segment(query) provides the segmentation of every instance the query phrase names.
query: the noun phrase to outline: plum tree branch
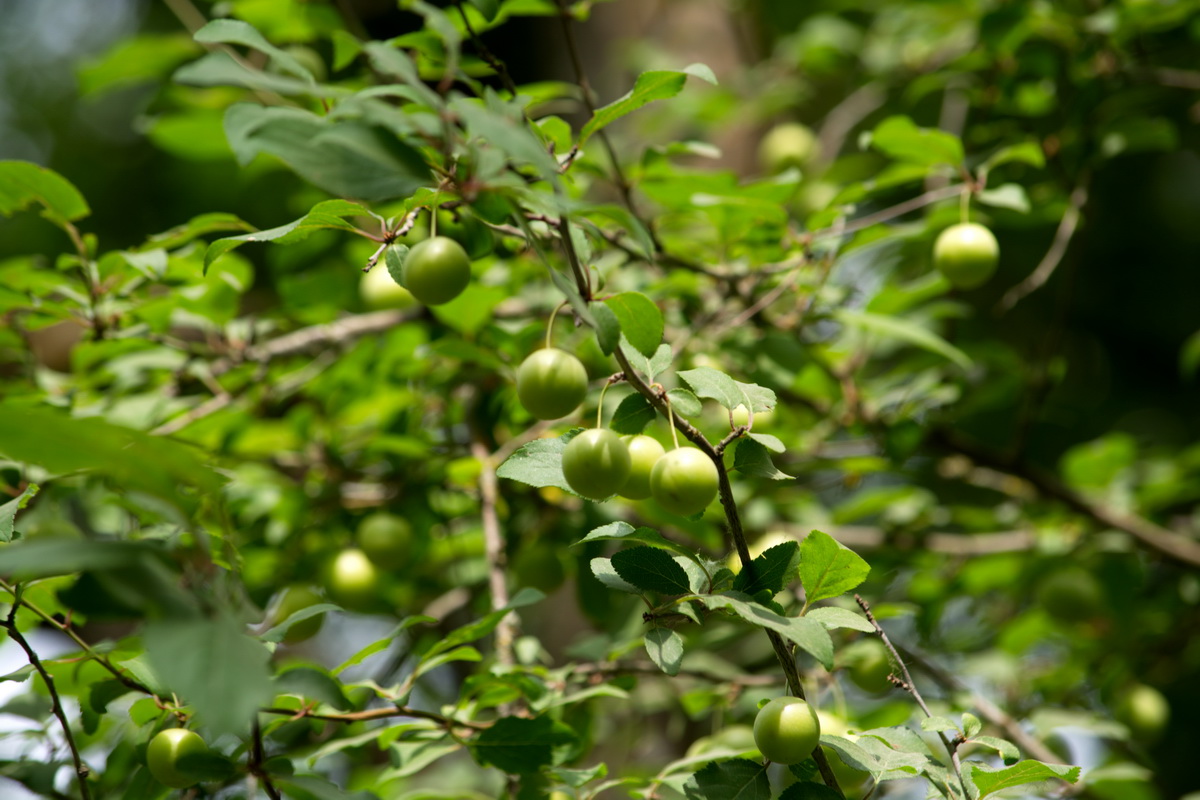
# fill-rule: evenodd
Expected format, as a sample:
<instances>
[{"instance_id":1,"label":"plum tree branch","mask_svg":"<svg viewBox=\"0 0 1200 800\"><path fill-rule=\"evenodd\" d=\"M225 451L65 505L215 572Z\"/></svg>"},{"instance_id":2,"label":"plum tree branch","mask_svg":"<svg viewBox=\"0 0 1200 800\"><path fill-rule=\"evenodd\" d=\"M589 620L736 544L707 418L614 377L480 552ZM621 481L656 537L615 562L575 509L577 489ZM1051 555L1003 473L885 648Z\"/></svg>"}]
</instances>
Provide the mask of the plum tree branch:
<instances>
[{"instance_id":1,"label":"plum tree branch","mask_svg":"<svg viewBox=\"0 0 1200 800\"><path fill-rule=\"evenodd\" d=\"M1063 259L1080 222L1083 208L1089 197L1086 178L1072 191L1067 206L1050 247L1034 271L1023 280L1008 290L996 305L996 313L1004 313L1010 310L1022 299L1043 286L1051 277Z\"/></svg>"},{"instance_id":2,"label":"plum tree branch","mask_svg":"<svg viewBox=\"0 0 1200 800\"><path fill-rule=\"evenodd\" d=\"M30 664L43 680L51 700L52 712L59 722L67 745L70 750L82 800L90 800L91 792L87 781L90 771L84 762L74 738L52 675L48 672L35 651L19 630L15 620L17 612L22 603L19 596L20 590L17 586L14 601L5 620L0 624L7 632L9 637L19 645L25 653Z\"/></svg>"}]
</instances>

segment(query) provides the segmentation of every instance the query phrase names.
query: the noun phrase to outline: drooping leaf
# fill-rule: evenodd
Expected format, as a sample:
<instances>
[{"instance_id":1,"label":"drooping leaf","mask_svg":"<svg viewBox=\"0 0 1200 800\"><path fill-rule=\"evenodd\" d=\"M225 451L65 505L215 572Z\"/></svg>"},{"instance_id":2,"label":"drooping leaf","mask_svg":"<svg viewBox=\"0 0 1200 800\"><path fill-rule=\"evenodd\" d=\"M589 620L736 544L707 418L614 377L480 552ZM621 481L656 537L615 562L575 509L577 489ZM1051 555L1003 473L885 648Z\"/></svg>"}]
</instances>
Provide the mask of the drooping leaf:
<instances>
[{"instance_id":1,"label":"drooping leaf","mask_svg":"<svg viewBox=\"0 0 1200 800\"><path fill-rule=\"evenodd\" d=\"M471 753L481 765L491 765L509 774L527 774L559 762L566 748L573 744L577 737L571 728L546 716L532 718L504 717L474 738L470 744Z\"/></svg>"},{"instance_id":2,"label":"drooping leaf","mask_svg":"<svg viewBox=\"0 0 1200 800\"><path fill-rule=\"evenodd\" d=\"M871 567L859 556L823 532L813 530L803 541L800 546L801 555L800 572L801 581L805 591L808 604L812 604L820 600L838 596L858 586L866 577Z\"/></svg>"},{"instance_id":3,"label":"drooping leaf","mask_svg":"<svg viewBox=\"0 0 1200 800\"><path fill-rule=\"evenodd\" d=\"M242 735L248 733L257 708L270 701L272 694L268 665L270 655L265 647L245 634L241 625L230 618L160 621L147 626L144 635L147 660L159 677L186 703L194 707L198 718L215 731Z\"/></svg>"},{"instance_id":4,"label":"drooping leaf","mask_svg":"<svg viewBox=\"0 0 1200 800\"><path fill-rule=\"evenodd\" d=\"M428 168L419 152L384 130L355 120L331 120L297 108L269 107L240 103L230 107L225 116L226 136L240 164L246 165L262 152L277 157L304 179L335 195L377 201L409 196L430 180Z\"/></svg>"},{"instance_id":5,"label":"drooping leaf","mask_svg":"<svg viewBox=\"0 0 1200 800\"><path fill-rule=\"evenodd\" d=\"M305 239L315 231L324 229L357 230L354 225L346 221L346 217L366 215L370 212L356 204L341 200L332 200L319 203L306 215L288 224L264 231L259 231L218 239L209 246L205 255L205 270L218 258L247 242L270 242L278 244L290 244Z\"/></svg>"},{"instance_id":6,"label":"drooping leaf","mask_svg":"<svg viewBox=\"0 0 1200 800\"><path fill-rule=\"evenodd\" d=\"M645 649L653 662L666 674L672 676L677 675L681 666L684 650L682 637L675 631L668 628L656 627L647 632L644 638Z\"/></svg>"},{"instance_id":7,"label":"drooping leaf","mask_svg":"<svg viewBox=\"0 0 1200 800\"><path fill-rule=\"evenodd\" d=\"M963 352L936 334L908 320L896 317L848 309L837 309L833 315L844 324L889 337L899 339L948 359L964 370L969 369L972 365L971 359Z\"/></svg>"},{"instance_id":8,"label":"drooping leaf","mask_svg":"<svg viewBox=\"0 0 1200 800\"><path fill-rule=\"evenodd\" d=\"M752 600L749 596L739 592L729 592L717 595L704 595L698 598L710 610L728 610L754 625L776 631L816 658L826 669L833 669L833 647L831 638L825 628L818 622L802 617L786 617Z\"/></svg>"},{"instance_id":9,"label":"drooping leaf","mask_svg":"<svg viewBox=\"0 0 1200 800\"><path fill-rule=\"evenodd\" d=\"M733 468L747 475L775 480L789 480L794 478L777 468L771 458L769 450L756 439L746 437L738 440L735 446Z\"/></svg>"}]
</instances>

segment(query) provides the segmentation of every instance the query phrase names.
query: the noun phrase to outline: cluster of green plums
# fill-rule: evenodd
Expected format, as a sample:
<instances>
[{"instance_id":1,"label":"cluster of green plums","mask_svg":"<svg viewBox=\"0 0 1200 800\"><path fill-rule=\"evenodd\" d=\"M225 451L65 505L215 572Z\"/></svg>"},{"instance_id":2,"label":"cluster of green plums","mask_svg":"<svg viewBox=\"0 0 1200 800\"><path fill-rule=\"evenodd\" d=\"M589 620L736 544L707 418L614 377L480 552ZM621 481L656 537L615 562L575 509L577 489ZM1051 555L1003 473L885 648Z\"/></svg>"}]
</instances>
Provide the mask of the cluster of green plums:
<instances>
[{"instance_id":1,"label":"cluster of green plums","mask_svg":"<svg viewBox=\"0 0 1200 800\"><path fill-rule=\"evenodd\" d=\"M595 428L580 433L567 444L562 456L563 475L570 488L583 497L598 501L616 495L635 500L653 498L668 511L685 516L700 513L716 498L719 480L716 465L705 455L695 448L676 448L668 453L657 440L643 434L621 437L607 429ZM540 419L558 419L575 411L587 396L588 384L586 368L577 357L560 349L549 347L529 355L516 370L516 387L519 400L529 413Z\"/></svg>"}]
</instances>

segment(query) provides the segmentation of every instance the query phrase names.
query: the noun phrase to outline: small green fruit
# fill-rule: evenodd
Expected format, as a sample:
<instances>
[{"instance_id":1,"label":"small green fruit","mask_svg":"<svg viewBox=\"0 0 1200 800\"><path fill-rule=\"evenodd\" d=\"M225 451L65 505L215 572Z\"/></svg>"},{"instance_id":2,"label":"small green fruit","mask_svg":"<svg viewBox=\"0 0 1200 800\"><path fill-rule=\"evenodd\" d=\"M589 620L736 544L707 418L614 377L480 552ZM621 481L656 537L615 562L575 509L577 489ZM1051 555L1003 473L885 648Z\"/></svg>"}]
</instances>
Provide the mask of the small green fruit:
<instances>
[{"instance_id":1,"label":"small green fruit","mask_svg":"<svg viewBox=\"0 0 1200 800\"><path fill-rule=\"evenodd\" d=\"M392 277L383 263L374 266L370 271L363 274L360 280L360 294L365 305L369 308L375 310L408 308L416 304L416 300L410 291L397 283Z\"/></svg>"},{"instance_id":2,"label":"small green fruit","mask_svg":"<svg viewBox=\"0 0 1200 800\"><path fill-rule=\"evenodd\" d=\"M848 647L845 654L845 661L849 676L852 682L864 691L875 694L881 694L890 690L892 685L889 679L892 669L886 646L876 638L858 640Z\"/></svg>"},{"instance_id":3,"label":"small green fruit","mask_svg":"<svg viewBox=\"0 0 1200 800\"><path fill-rule=\"evenodd\" d=\"M650 436L640 434L624 438L631 460L630 474L619 493L622 497L633 500L641 500L651 497L650 476L654 466L665 453L664 447Z\"/></svg>"},{"instance_id":4,"label":"small green fruit","mask_svg":"<svg viewBox=\"0 0 1200 800\"><path fill-rule=\"evenodd\" d=\"M943 230L935 242L933 254L934 265L954 287L965 289L971 289L980 286L990 278L997 266L999 254L998 241L988 228L975 223L961 223Z\"/></svg>"},{"instance_id":5,"label":"small green fruit","mask_svg":"<svg viewBox=\"0 0 1200 800\"><path fill-rule=\"evenodd\" d=\"M1170 705L1164 696L1156 688L1140 683L1133 683L1126 688L1116 702L1114 713L1117 719L1126 725L1134 736L1146 743L1151 743L1159 737L1165 729L1170 717Z\"/></svg>"},{"instance_id":6,"label":"small green fruit","mask_svg":"<svg viewBox=\"0 0 1200 800\"><path fill-rule=\"evenodd\" d=\"M539 419L559 419L573 412L585 399L588 388L587 372L581 361L573 355L557 348L546 348L534 352L524 360L517 370L516 383L518 398L529 413Z\"/></svg>"},{"instance_id":7,"label":"small green fruit","mask_svg":"<svg viewBox=\"0 0 1200 800\"><path fill-rule=\"evenodd\" d=\"M781 172L790 167L801 167L808 163L817 153L819 146L817 138L811 129L801 123L790 122L776 125L765 135L760 144L758 153L759 161L764 171L773 174Z\"/></svg>"},{"instance_id":8,"label":"small green fruit","mask_svg":"<svg viewBox=\"0 0 1200 800\"><path fill-rule=\"evenodd\" d=\"M339 604L350 610L366 610L375 605L378 599L379 589L379 578L377 570L364 552L357 548L348 548L339 553L331 565L327 588L331 597Z\"/></svg>"},{"instance_id":9,"label":"small green fruit","mask_svg":"<svg viewBox=\"0 0 1200 800\"><path fill-rule=\"evenodd\" d=\"M717 495L719 479L716 467L708 457L695 448L677 448L660 457L651 472L650 485L652 495L657 502L669 511L684 516L691 516L704 510Z\"/></svg>"},{"instance_id":10,"label":"small green fruit","mask_svg":"<svg viewBox=\"0 0 1200 800\"><path fill-rule=\"evenodd\" d=\"M436 236L420 242L413 246L404 262L404 280L407 288L417 300L426 305L438 305L450 302L461 294L469 283L471 275L470 260L462 246L448 237Z\"/></svg>"},{"instance_id":11,"label":"small green fruit","mask_svg":"<svg viewBox=\"0 0 1200 800\"><path fill-rule=\"evenodd\" d=\"M285 621L292 615L304 609L323 601L319 593L312 587L297 584L284 588L271 603L268 610L268 617L273 626ZM285 643L294 644L311 638L319 632L324 620L324 614L317 614L306 618L290 626L283 639Z\"/></svg>"},{"instance_id":12,"label":"small green fruit","mask_svg":"<svg viewBox=\"0 0 1200 800\"><path fill-rule=\"evenodd\" d=\"M808 759L820 740L820 722L814 709L803 699L785 696L773 699L760 709L754 723L754 739L759 750L768 761L785 765L795 764Z\"/></svg>"},{"instance_id":13,"label":"small green fruit","mask_svg":"<svg viewBox=\"0 0 1200 800\"><path fill-rule=\"evenodd\" d=\"M595 428L581 432L567 444L562 457L562 468L564 477L570 488L583 497L597 501L606 499L621 489L627 480L631 467L631 461L628 449L623 441L611 430Z\"/></svg>"},{"instance_id":14,"label":"small green fruit","mask_svg":"<svg viewBox=\"0 0 1200 800\"><path fill-rule=\"evenodd\" d=\"M402 517L382 512L378 512L365 517L359 524L356 534L356 542L373 564L382 569L393 570L401 568L409 562L412 552L412 530L410 524Z\"/></svg>"},{"instance_id":15,"label":"small green fruit","mask_svg":"<svg viewBox=\"0 0 1200 800\"><path fill-rule=\"evenodd\" d=\"M1081 567L1075 566L1068 566L1053 572L1043 579L1038 588L1037 599L1049 615L1062 622L1071 623L1083 622L1094 618L1101 613L1104 603L1104 590L1093 575Z\"/></svg>"},{"instance_id":16,"label":"small green fruit","mask_svg":"<svg viewBox=\"0 0 1200 800\"><path fill-rule=\"evenodd\" d=\"M198 778L192 777L178 768L178 763L182 757L192 755L202 755L208 752L207 745L198 734L183 728L172 728L161 731L153 737L147 747L146 754L147 765L154 778L168 787L179 789L190 787L199 782Z\"/></svg>"}]
</instances>

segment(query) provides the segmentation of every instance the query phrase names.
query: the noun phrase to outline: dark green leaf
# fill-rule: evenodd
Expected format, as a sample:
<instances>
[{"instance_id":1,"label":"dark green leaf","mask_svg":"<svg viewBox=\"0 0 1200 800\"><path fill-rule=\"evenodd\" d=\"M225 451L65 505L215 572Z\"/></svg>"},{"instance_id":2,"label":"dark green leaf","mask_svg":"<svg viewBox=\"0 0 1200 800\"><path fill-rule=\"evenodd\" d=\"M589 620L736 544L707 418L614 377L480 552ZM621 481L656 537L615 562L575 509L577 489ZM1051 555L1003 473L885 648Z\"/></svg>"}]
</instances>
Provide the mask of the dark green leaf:
<instances>
[{"instance_id":1,"label":"dark green leaf","mask_svg":"<svg viewBox=\"0 0 1200 800\"><path fill-rule=\"evenodd\" d=\"M657 412L653 405L640 394L636 393L629 395L622 400L609 423L611 429L620 434L638 434L657 417Z\"/></svg>"},{"instance_id":2,"label":"dark green leaf","mask_svg":"<svg viewBox=\"0 0 1200 800\"><path fill-rule=\"evenodd\" d=\"M674 676L678 674L684 653L683 638L676 632L668 628L657 627L650 630L644 637L644 643L647 653L653 662L667 675Z\"/></svg>"},{"instance_id":3,"label":"dark green leaf","mask_svg":"<svg viewBox=\"0 0 1200 800\"><path fill-rule=\"evenodd\" d=\"M598 581L608 588L631 594L641 594L640 590L620 577L614 568L609 558L597 557L590 560L591 571Z\"/></svg>"},{"instance_id":4,"label":"dark green leaf","mask_svg":"<svg viewBox=\"0 0 1200 800\"><path fill-rule=\"evenodd\" d=\"M769 800L772 796L767 769L763 764L746 759L730 759L710 763L690 777L684 785L684 791L688 800Z\"/></svg>"},{"instance_id":5,"label":"dark green leaf","mask_svg":"<svg viewBox=\"0 0 1200 800\"><path fill-rule=\"evenodd\" d=\"M504 717L476 737L470 744L471 753L480 764L494 766L504 772L512 774L531 773L560 761L562 752L576 741L576 735L572 729L545 716L530 719L517 717Z\"/></svg>"},{"instance_id":6,"label":"dark green leaf","mask_svg":"<svg viewBox=\"0 0 1200 800\"><path fill-rule=\"evenodd\" d=\"M665 552L658 548L646 546L639 546L618 551L611 557L612 566L622 579L641 589L668 595L677 595L686 594L691 591L690 582L686 571Z\"/></svg>"},{"instance_id":7,"label":"dark green leaf","mask_svg":"<svg viewBox=\"0 0 1200 800\"><path fill-rule=\"evenodd\" d=\"M638 292L624 292L608 298L603 302L614 313L620 324L621 332L634 348L648 358L654 357L662 341L664 326L662 313L650 298Z\"/></svg>"},{"instance_id":8,"label":"dark green leaf","mask_svg":"<svg viewBox=\"0 0 1200 800\"><path fill-rule=\"evenodd\" d=\"M242 625L230 618L162 621L149 624L144 633L146 657L156 674L186 703L194 707L198 718L217 733L247 734L257 708L269 702L272 696L268 665L270 654L263 645L244 634Z\"/></svg>"},{"instance_id":9,"label":"dark green leaf","mask_svg":"<svg viewBox=\"0 0 1200 800\"><path fill-rule=\"evenodd\" d=\"M808 781L794 783L780 795L779 800L842 800L842 795L823 783Z\"/></svg>"},{"instance_id":10,"label":"dark green leaf","mask_svg":"<svg viewBox=\"0 0 1200 800\"><path fill-rule=\"evenodd\" d=\"M866 577L871 567L859 556L823 532L814 530L800 544L801 555L800 574L807 601L810 605L820 600L838 596L858 586Z\"/></svg>"},{"instance_id":11,"label":"dark green leaf","mask_svg":"<svg viewBox=\"0 0 1200 800\"><path fill-rule=\"evenodd\" d=\"M698 557L692 549L667 539L653 529L646 527L634 527L628 523L621 521L617 521L592 530L576 544L581 544L594 541L611 541L636 542L674 552L698 563Z\"/></svg>"},{"instance_id":12,"label":"dark green leaf","mask_svg":"<svg viewBox=\"0 0 1200 800\"><path fill-rule=\"evenodd\" d=\"M754 439L746 437L737 440L735 447L733 468L747 475L766 478L773 480L789 480L794 478L780 470L774 465L767 447Z\"/></svg>"},{"instance_id":13,"label":"dark green leaf","mask_svg":"<svg viewBox=\"0 0 1200 800\"><path fill-rule=\"evenodd\" d=\"M193 487L207 493L218 491L223 481L191 448L173 441L109 424L98 418L75 419L56 409L9 406L0 410L0 452L14 460L35 464L59 474L81 470L93 470L109 477L125 490L141 490L184 508L190 508L197 500L187 489Z\"/></svg>"},{"instance_id":14,"label":"dark green leaf","mask_svg":"<svg viewBox=\"0 0 1200 800\"><path fill-rule=\"evenodd\" d=\"M499 0L469 0L470 4L477 8L487 21L493 21L499 13L500 9Z\"/></svg>"},{"instance_id":15,"label":"dark green leaf","mask_svg":"<svg viewBox=\"0 0 1200 800\"><path fill-rule=\"evenodd\" d=\"M737 576L734 583L734 589L752 596L762 591L767 591L773 595L785 589L796 577L800 559L800 548L796 541L782 543L770 548L753 560L751 568L743 569Z\"/></svg>"},{"instance_id":16,"label":"dark green leaf","mask_svg":"<svg viewBox=\"0 0 1200 800\"><path fill-rule=\"evenodd\" d=\"M230 106L225 116L225 129L230 145L241 164L246 165L262 152L277 157L302 177L322 189L336 195L379 201L408 196L430 181L430 173L420 153L382 129L351 120L333 121L296 108L266 107L242 103Z\"/></svg>"}]
</instances>

